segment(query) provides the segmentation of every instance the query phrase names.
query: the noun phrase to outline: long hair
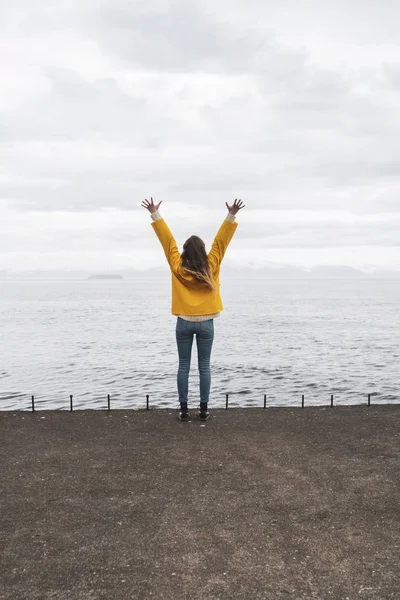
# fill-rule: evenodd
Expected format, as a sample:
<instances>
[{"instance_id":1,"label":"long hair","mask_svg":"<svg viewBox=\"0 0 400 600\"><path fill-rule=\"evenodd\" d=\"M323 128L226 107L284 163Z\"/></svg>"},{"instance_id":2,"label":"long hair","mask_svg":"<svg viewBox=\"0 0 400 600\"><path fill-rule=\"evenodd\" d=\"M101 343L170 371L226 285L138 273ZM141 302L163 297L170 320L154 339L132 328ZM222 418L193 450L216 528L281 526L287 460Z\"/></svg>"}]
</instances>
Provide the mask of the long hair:
<instances>
[{"instance_id":1,"label":"long hair","mask_svg":"<svg viewBox=\"0 0 400 600\"><path fill-rule=\"evenodd\" d=\"M184 243L181 259L182 266L185 270L194 275L197 280L208 288L214 291L216 290L216 286L208 261L205 245L202 239L197 236L193 235Z\"/></svg>"}]
</instances>

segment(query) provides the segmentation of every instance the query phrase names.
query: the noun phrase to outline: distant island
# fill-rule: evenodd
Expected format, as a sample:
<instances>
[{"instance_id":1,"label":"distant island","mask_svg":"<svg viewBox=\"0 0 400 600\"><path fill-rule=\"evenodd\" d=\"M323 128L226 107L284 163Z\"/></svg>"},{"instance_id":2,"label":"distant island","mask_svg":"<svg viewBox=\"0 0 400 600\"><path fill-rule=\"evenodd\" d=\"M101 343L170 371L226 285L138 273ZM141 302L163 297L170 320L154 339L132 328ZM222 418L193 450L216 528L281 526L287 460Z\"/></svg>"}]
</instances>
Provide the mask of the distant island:
<instances>
[{"instance_id":1,"label":"distant island","mask_svg":"<svg viewBox=\"0 0 400 600\"><path fill-rule=\"evenodd\" d=\"M354 281L363 279L373 281L381 280L400 281L400 265L397 271L369 266L363 270L344 265L317 265L307 270L303 268L270 263L257 268L249 262L249 265L237 265L227 262L222 265L221 275L229 279L257 279L266 280L279 279L323 280L330 279ZM170 271L167 264L162 266L150 268L146 270L127 269L119 268L120 274L91 274L90 270L65 269L64 271L50 270L27 270L13 271L9 269L0 269L0 281L37 280L102 280L117 281L126 280L130 281L147 278L152 279L156 278L165 281L170 280Z\"/></svg>"},{"instance_id":2,"label":"distant island","mask_svg":"<svg viewBox=\"0 0 400 600\"><path fill-rule=\"evenodd\" d=\"M88 277L89 280L94 280L92 279L99 280L116 280L114 279L122 280L124 276L117 274L93 274Z\"/></svg>"}]
</instances>

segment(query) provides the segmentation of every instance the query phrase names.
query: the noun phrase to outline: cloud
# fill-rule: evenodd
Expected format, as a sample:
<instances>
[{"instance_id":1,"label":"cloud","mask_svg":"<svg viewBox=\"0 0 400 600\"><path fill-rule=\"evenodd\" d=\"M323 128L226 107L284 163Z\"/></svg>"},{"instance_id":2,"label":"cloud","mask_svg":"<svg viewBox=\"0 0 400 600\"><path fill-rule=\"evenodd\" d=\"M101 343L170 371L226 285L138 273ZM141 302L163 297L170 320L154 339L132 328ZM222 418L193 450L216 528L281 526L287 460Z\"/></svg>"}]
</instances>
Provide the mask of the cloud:
<instances>
[{"instance_id":1,"label":"cloud","mask_svg":"<svg viewBox=\"0 0 400 600\"><path fill-rule=\"evenodd\" d=\"M255 245L278 248L370 247L396 247L400 194L399 164L400 146L400 52L396 29L400 8L390 0L382 7L341 0L323 7L314 0L301 6L288 0L277 3L252 0L236 2L151 2L67 0L59 6L46 0L35 6L25 0L19 0L0 9L0 59L4 92L0 100L0 218L26 216L14 237L3 235L3 265L41 221L49 218L60 231L50 244L67 244L75 235L71 229L63 230L64 214L88 223L111 208L140 222L150 249L152 232L138 207L144 196L163 198L175 229L182 238L186 232L180 218L188 218L192 209L208 240L214 233L214 223L223 217L225 202L240 196L248 205L237 244L256 253ZM129 230L111 226L104 236L112 244L129 242ZM355 218L350 224L337 217L344 211ZM259 219L259 211L269 210L269 223ZM95 232L87 238L92 245L97 245ZM305 220L295 221L300 210ZM285 214L281 223L273 215Z\"/></svg>"},{"instance_id":2,"label":"cloud","mask_svg":"<svg viewBox=\"0 0 400 600\"><path fill-rule=\"evenodd\" d=\"M88 15L83 24L86 30L93 34L105 50L112 53L131 68L142 68L148 70L173 72L240 73L245 72L255 53L265 40L265 31L257 31L256 27L252 31L244 32L229 25L225 20L225 15L214 10L208 10L199 2L179 1L160 4L158 9L145 3L139 4L122 1L101 3L100 8Z\"/></svg>"}]
</instances>

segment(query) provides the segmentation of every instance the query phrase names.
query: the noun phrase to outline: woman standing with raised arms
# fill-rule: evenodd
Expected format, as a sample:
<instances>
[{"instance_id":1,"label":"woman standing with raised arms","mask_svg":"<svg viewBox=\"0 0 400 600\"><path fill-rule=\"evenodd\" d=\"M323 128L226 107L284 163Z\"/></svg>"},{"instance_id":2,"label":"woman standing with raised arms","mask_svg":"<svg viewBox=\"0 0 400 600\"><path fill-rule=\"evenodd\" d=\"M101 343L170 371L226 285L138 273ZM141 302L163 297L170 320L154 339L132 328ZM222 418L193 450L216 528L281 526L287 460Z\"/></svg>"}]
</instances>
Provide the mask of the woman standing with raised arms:
<instances>
[{"instance_id":1,"label":"woman standing with raised arms","mask_svg":"<svg viewBox=\"0 0 400 600\"><path fill-rule=\"evenodd\" d=\"M172 314L177 315L176 336L179 358L179 367L177 380L180 406L179 419L186 422L189 418L188 407L188 388L193 336L196 334L200 380L200 407L199 418L205 420L209 417L208 406L211 382L210 358L214 337L214 318L218 317L223 308L220 292L220 267L227 248L237 228L236 215L244 206L241 200L237 200L230 206L226 203L228 214L215 237L210 251L207 255L204 241L194 234L184 242L182 255L179 252L174 237L158 210L162 202L155 205L152 197L150 202L146 199L141 205L151 213L153 228L163 247L172 275Z\"/></svg>"}]
</instances>

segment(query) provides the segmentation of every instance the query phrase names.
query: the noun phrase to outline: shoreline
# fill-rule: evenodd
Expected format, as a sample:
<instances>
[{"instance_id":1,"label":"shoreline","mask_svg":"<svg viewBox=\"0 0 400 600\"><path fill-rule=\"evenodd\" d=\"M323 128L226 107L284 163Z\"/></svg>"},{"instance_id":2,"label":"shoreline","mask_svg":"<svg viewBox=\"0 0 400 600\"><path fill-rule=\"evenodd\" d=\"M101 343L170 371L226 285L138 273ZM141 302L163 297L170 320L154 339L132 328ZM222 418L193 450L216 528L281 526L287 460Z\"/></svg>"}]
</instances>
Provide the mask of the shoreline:
<instances>
[{"instance_id":1,"label":"shoreline","mask_svg":"<svg viewBox=\"0 0 400 600\"><path fill-rule=\"evenodd\" d=\"M370 393L371 399L366 398L364 402L360 403L345 403L339 402L320 404L308 404L306 399L303 407L301 399L297 405L271 405L267 403L265 407L261 403L257 406L237 406L235 400L229 400L228 408L221 403L214 405L210 402L209 411L220 411L224 412L238 410L260 410L264 411L285 410L309 410L313 409L317 410L354 409L400 406L400 402L396 400L389 402L378 402L374 400L374 395ZM36 398L34 411L32 408L32 403L24 408L0 408L0 414L4 413L30 413L45 412L49 413L94 412L119 412L123 411L134 412L166 411L175 412L179 410L178 400L175 406L166 407L154 406L149 401L149 408L146 408L146 401L140 407L130 406L113 408L111 400L109 410L106 404L100 407L77 407L77 404L73 404L73 411L70 407L70 402L68 399L63 408L37 408L44 405L42 400ZM194 413L199 410L199 402L189 405L189 412Z\"/></svg>"}]
</instances>

